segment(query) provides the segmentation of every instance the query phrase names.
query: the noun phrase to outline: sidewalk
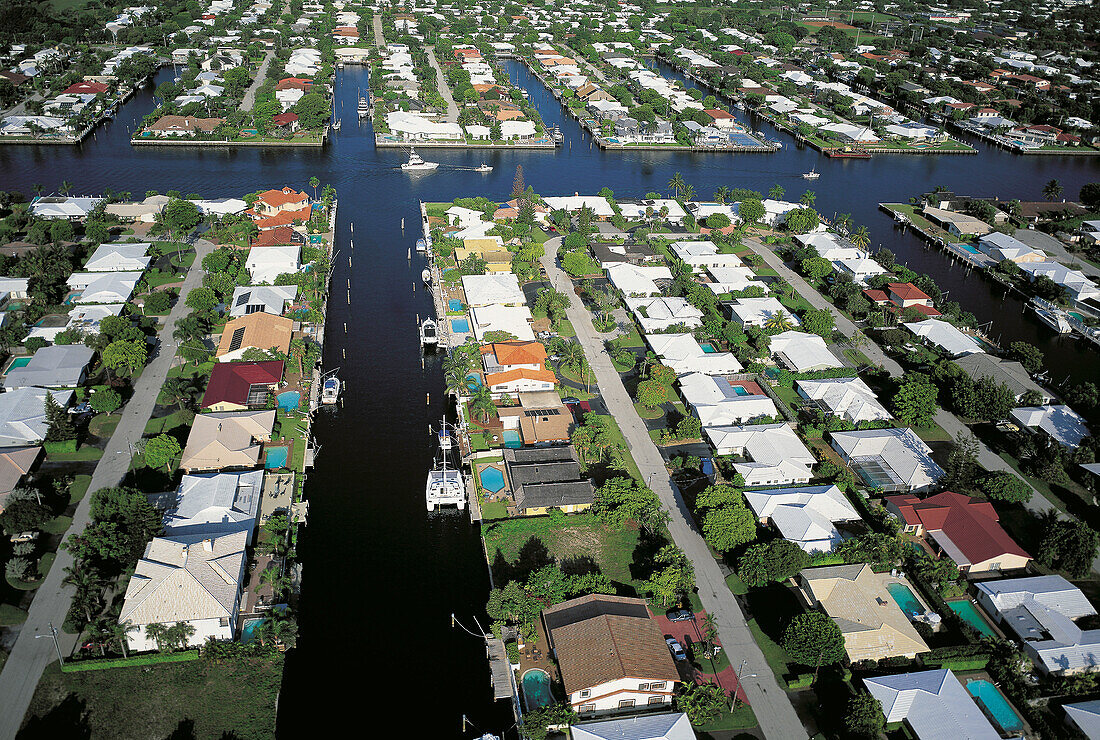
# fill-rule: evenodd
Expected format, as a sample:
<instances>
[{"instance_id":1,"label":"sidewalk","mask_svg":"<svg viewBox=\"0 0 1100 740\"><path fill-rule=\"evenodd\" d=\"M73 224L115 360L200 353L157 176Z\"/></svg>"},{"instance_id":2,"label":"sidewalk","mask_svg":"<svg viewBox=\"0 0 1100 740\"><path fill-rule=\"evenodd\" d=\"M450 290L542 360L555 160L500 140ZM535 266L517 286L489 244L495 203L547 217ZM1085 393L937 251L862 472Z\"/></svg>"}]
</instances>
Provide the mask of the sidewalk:
<instances>
[{"instance_id":1,"label":"sidewalk","mask_svg":"<svg viewBox=\"0 0 1100 740\"><path fill-rule=\"evenodd\" d=\"M200 239L195 242L196 257L183 283L179 299L158 333L159 351L143 372L135 385L133 395L121 412L121 418L93 474L88 491L78 505L67 536L83 531L90 520L91 493L101 488L117 486L126 474L131 461L130 450L141 441L144 430L152 414L160 390L175 359L175 343L171 336L177 320L189 312L184 302L190 290L200 285L203 272L201 265L203 257L215 247L213 243ZM74 560L67 550L60 549L47 577L37 591L29 611L0 677L0 740L12 740L17 734L44 668L57 657L51 639L35 639L39 635L50 635L50 622L60 631L72 599L72 588L62 583L66 570ZM70 655L75 647L77 636L59 632L58 638L63 655Z\"/></svg>"}]
</instances>

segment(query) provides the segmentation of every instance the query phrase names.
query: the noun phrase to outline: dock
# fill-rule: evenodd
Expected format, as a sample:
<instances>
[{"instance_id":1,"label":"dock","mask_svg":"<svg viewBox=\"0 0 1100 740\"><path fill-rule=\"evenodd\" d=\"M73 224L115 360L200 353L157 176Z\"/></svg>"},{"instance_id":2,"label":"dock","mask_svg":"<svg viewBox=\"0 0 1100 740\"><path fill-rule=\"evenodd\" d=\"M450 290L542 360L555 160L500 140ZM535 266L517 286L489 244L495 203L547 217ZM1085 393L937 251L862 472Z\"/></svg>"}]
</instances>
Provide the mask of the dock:
<instances>
[{"instance_id":1,"label":"dock","mask_svg":"<svg viewBox=\"0 0 1100 740\"><path fill-rule=\"evenodd\" d=\"M437 331L439 336L437 347L442 346L449 352L451 345L451 328L443 298L443 276L438 261L434 259L434 253L429 245L427 253L428 264L433 280L428 288L432 296L436 317ZM431 231L428 219L425 202L420 201L419 205L425 242L429 244Z\"/></svg>"},{"instance_id":2,"label":"dock","mask_svg":"<svg viewBox=\"0 0 1100 740\"><path fill-rule=\"evenodd\" d=\"M515 696L514 686L511 667L504 644L503 640L497 638L490 633L485 635L487 657L489 661L491 674L491 680L493 688L494 700L511 699Z\"/></svg>"}]
</instances>

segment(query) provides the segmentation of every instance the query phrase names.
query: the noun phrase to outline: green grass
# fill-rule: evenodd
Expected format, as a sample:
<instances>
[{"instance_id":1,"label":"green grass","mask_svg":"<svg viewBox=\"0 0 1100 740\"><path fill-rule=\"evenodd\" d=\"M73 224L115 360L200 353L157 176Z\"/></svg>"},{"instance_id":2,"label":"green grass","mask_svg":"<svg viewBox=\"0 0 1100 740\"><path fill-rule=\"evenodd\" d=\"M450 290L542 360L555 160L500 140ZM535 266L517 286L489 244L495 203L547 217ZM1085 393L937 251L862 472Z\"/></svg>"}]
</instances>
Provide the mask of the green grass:
<instances>
[{"instance_id":1,"label":"green grass","mask_svg":"<svg viewBox=\"0 0 1100 740\"><path fill-rule=\"evenodd\" d=\"M508 518L507 505L501 501L486 502L482 501L480 505L483 519L488 520L504 519Z\"/></svg>"},{"instance_id":2,"label":"green grass","mask_svg":"<svg viewBox=\"0 0 1100 740\"><path fill-rule=\"evenodd\" d=\"M180 426L190 426L193 421L194 415L190 410L185 409L183 410L177 410L164 417L150 419L144 431L144 436L153 436L167 432Z\"/></svg>"},{"instance_id":3,"label":"green grass","mask_svg":"<svg viewBox=\"0 0 1100 740\"><path fill-rule=\"evenodd\" d=\"M731 592L736 595L743 595L748 593L748 587L739 577L735 571L726 577L726 583Z\"/></svg>"},{"instance_id":4,"label":"green grass","mask_svg":"<svg viewBox=\"0 0 1100 740\"><path fill-rule=\"evenodd\" d=\"M49 572L56 558L56 553L52 552L46 552L40 559L38 566L38 570L40 577L44 578Z\"/></svg>"},{"instance_id":5,"label":"green grass","mask_svg":"<svg viewBox=\"0 0 1100 740\"><path fill-rule=\"evenodd\" d=\"M74 504L80 501L86 493L91 481L91 475L76 475L69 491L69 503Z\"/></svg>"},{"instance_id":6,"label":"green grass","mask_svg":"<svg viewBox=\"0 0 1100 740\"><path fill-rule=\"evenodd\" d=\"M62 452L48 453L47 460L54 462L77 462L94 461L100 459L103 454L103 450L95 447L84 445L75 452Z\"/></svg>"},{"instance_id":7,"label":"green grass","mask_svg":"<svg viewBox=\"0 0 1100 740\"><path fill-rule=\"evenodd\" d=\"M709 722L696 726L696 730L704 733L748 729L759 725L751 707L743 702L738 705L737 709L732 712L727 711L722 713L719 717Z\"/></svg>"},{"instance_id":8,"label":"green grass","mask_svg":"<svg viewBox=\"0 0 1100 740\"><path fill-rule=\"evenodd\" d=\"M953 437L937 424L934 421L931 426L925 427L914 427L914 430L923 441L928 442L942 442L953 441Z\"/></svg>"},{"instance_id":9,"label":"green grass","mask_svg":"<svg viewBox=\"0 0 1100 740\"><path fill-rule=\"evenodd\" d=\"M279 410L277 424L278 436L294 442L288 466L292 469L299 472L304 472L305 450L306 445L305 436L305 430L308 424L306 418L297 414L291 415Z\"/></svg>"},{"instance_id":10,"label":"green grass","mask_svg":"<svg viewBox=\"0 0 1100 740\"><path fill-rule=\"evenodd\" d=\"M56 535L63 534L67 531L72 522L72 518L67 516L59 516L47 522L42 527L42 531L47 533Z\"/></svg>"},{"instance_id":11,"label":"green grass","mask_svg":"<svg viewBox=\"0 0 1100 740\"><path fill-rule=\"evenodd\" d=\"M654 409L649 409L637 402L634 405L635 409L641 418L649 420L657 419L664 416L664 412L662 408L658 407Z\"/></svg>"},{"instance_id":12,"label":"green grass","mask_svg":"<svg viewBox=\"0 0 1100 740\"><path fill-rule=\"evenodd\" d=\"M634 458L616 421L613 417L609 417L611 421L611 428L615 437L615 441L620 445L624 453L624 458L628 473L636 480L641 483L644 482L642 476Z\"/></svg>"},{"instance_id":13,"label":"green grass","mask_svg":"<svg viewBox=\"0 0 1100 740\"><path fill-rule=\"evenodd\" d=\"M27 616L27 612L16 606L9 604L0 603L0 626L10 626L20 624L26 620Z\"/></svg>"},{"instance_id":14,"label":"green grass","mask_svg":"<svg viewBox=\"0 0 1100 740\"><path fill-rule=\"evenodd\" d=\"M5 574L5 579L8 585L12 588L19 591L32 591L36 589L41 585L42 581L41 579L32 581L28 581L14 578Z\"/></svg>"},{"instance_id":15,"label":"green grass","mask_svg":"<svg viewBox=\"0 0 1100 740\"><path fill-rule=\"evenodd\" d=\"M782 686L785 681L784 676L790 672L788 665L789 657L785 650L775 642L760 628L755 619L750 619L747 623L756 643L761 649L768 663Z\"/></svg>"},{"instance_id":16,"label":"green grass","mask_svg":"<svg viewBox=\"0 0 1100 740\"><path fill-rule=\"evenodd\" d=\"M121 418L121 413L117 413L109 415L99 414L91 419L88 429L89 433L102 439L106 439L112 436Z\"/></svg>"},{"instance_id":17,"label":"green grass","mask_svg":"<svg viewBox=\"0 0 1100 740\"><path fill-rule=\"evenodd\" d=\"M29 736L48 734L48 728L60 718L47 716L65 702L83 706L83 719L75 721L84 727L68 725L65 734L82 735L108 740L138 737L171 737L179 727L189 727L188 737L219 737L229 729L236 738L274 738L276 699L282 680L282 657L273 659L238 659L214 663L204 660L63 674L55 662L44 672L29 708L24 727Z\"/></svg>"}]
</instances>

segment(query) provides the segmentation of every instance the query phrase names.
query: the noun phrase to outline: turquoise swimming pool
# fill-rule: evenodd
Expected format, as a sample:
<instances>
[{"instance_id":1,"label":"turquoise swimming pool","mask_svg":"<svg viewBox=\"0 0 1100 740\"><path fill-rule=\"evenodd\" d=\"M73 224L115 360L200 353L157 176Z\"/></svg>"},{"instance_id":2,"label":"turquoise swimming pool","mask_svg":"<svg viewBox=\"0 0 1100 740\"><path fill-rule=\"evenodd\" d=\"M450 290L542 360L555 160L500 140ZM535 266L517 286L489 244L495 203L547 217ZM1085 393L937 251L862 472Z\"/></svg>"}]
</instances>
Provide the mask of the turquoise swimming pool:
<instances>
[{"instance_id":1,"label":"turquoise swimming pool","mask_svg":"<svg viewBox=\"0 0 1100 740\"><path fill-rule=\"evenodd\" d=\"M704 353L717 353L717 349L710 342L704 342L699 344Z\"/></svg>"},{"instance_id":2,"label":"turquoise swimming pool","mask_svg":"<svg viewBox=\"0 0 1100 740\"><path fill-rule=\"evenodd\" d=\"M533 669L526 672L522 678L523 694L528 711L550 705L553 701L550 685L550 677L546 672L539 669Z\"/></svg>"},{"instance_id":3,"label":"turquoise swimming pool","mask_svg":"<svg viewBox=\"0 0 1100 740\"><path fill-rule=\"evenodd\" d=\"M283 446L277 447L270 447L266 449L265 463L264 464L265 469L274 469L286 467L289 453L289 447Z\"/></svg>"},{"instance_id":4,"label":"turquoise swimming pool","mask_svg":"<svg viewBox=\"0 0 1100 740\"><path fill-rule=\"evenodd\" d=\"M959 244L958 246L965 251L971 254L976 255L981 253L976 247L968 244Z\"/></svg>"},{"instance_id":5,"label":"turquoise swimming pool","mask_svg":"<svg viewBox=\"0 0 1100 740\"><path fill-rule=\"evenodd\" d=\"M479 475L481 481L482 487L495 494L504 488L504 477L502 471L495 467L486 467L481 470Z\"/></svg>"},{"instance_id":6,"label":"turquoise swimming pool","mask_svg":"<svg viewBox=\"0 0 1100 740\"><path fill-rule=\"evenodd\" d=\"M519 448L523 446L521 433L517 430L507 429L502 431L502 435L505 447L514 448Z\"/></svg>"},{"instance_id":7,"label":"turquoise swimming pool","mask_svg":"<svg viewBox=\"0 0 1100 740\"><path fill-rule=\"evenodd\" d=\"M745 396L750 395L749 391L745 388L739 385L731 386L734 392L738 396Z\"/></svg>"},{"instance_id":8,"label":"turquoise swimming pool","mask_svg":"<svg viewBox=\"0 0 1100 740\"><path fill-rule=\"evenodd\" d=\"M8 371L24 367L29 364L32 358L28 356L23 357L17 357L10 363L8 367Z\"/></svg>"},{"instance_id":9,"label":"turquoise swimming pool","mask_svg":"<svg viewBox=\"0 0 1100 740\"><path fill-rule=\"evenodd\" d=\"M257 628L268 620L265 618L255 618L244 621L241 632L241 643L250 643L254 638L254 634Z\"/></svg>"},{"instance_id":10,"label":"turquoise swimming pool","mask_svg":"<svg viewBox=\"0 0 1100 740\"><path fill-rule=\"evenodd\" d=\"M296 411L299 407L301 395L300 391L288 391L278 395L277 398L279 408L285 411Z\"/></svg>"},{"instance_id":11,"label":"turquoise swimming pool","mask_svg":"<svg viewBox=\"0 0 1100 740\"><path fill-rule=\"evenodd\" d=\"M967 681L966 687L968 691L986 711L1002 731L1006 733L1017 733L1023 731L1023 724L1022 720L1013 707L993 683L983 679Z\"/></svg>"},{"instance_id":12,"label":"turquoise swimming pool","mask_svg":"<svg viewBox=\"0 0 1100 740\"><path fill-rule=\"evenodd\" d=\"M448 309L452 311L461 311L463 307L463 304L461 300L452 298L448 300Z\"/></svg>"},{"instance_id":13,"label":"turquoise swimming pool","mask_svg":"<svg viewBox=\"0 0 1100 740\"><path fill-rule=\"evenodd\" d=\"M964 621L979 632L981 635L994 638L998 635L978 611L974 604L968 600L959 600L947 602L950 609Z\"/></svg>"},{"instance_id":14,"label":"turquoise swimming pool","mask_svg":"<svg viewBox=\"0 0 1100 740\"><path fill-rule=\"evenodd\" d=\"M914 617L924 613L924 607L916 597L908 586L896 582L892 582L885 585L891 596L905 614L910 617Z\"/></svg>"},{"instance_id":15,"label":"turquoise swimming pool","mask_svg":"<svg viewBox=\"0 0 1100 740\"><path fill-rule=\"evenodd\" d=\"M462 319L451 319L452 331L456 333L469 333L470 329L468 320L464 318Z\"/></svg>"}]
</instances>

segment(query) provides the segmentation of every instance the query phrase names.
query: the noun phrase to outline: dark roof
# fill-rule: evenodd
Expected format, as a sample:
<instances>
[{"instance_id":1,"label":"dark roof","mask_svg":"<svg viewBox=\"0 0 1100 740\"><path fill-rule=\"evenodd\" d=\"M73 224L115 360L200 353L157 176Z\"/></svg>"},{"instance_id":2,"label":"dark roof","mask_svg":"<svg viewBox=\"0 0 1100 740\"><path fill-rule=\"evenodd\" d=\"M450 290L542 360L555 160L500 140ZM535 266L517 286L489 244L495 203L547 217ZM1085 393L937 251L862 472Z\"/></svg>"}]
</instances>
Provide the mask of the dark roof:
<instances>
[{"instance_id":1,"label":"dark roof","mask_svg":"<svg viewBox=\"0 0 1100 740\"><path fill-rule=\"evenodd\" d=\"M558 446L534 448L506 448L504 452L504 461L510 465L575 460L571 446Z\"/></svg>"},{"instance_id":2,"label":"dark roof","mask_svg":"<svg viewBox=\"0 0 1100 740\"><path fill-rule=\"evenodd\" d=\"M202 403L202 408L206 408L217 403L224 402L246 405L251 387L255 385L276 385L282 380L284 362L278 359L269 361L240 363L218 363L214 365Z\"/></svg>"},{"instance_id":3,"label":"dark roof","mask_svg":"<svg viewBox=\"0 0 1100 740\"><path fill-rule=\"evenodd\" d=\"M529 484L515 488L516 507L520 512L529 509L550 508L554 507L561 508L567 506L594 503L594 485L588 480L549 483Z\"/></svg>"},{"instance_id":4,"label":"dark roof","mask_svg":"<svg viewBox=\"0 0 1100 740\"><path fill-rule=\"evenodd\" d=\"M602 615L629 616L644 619L650 618L645 599L630 597L625 597L603 594L592 594L587 596L580 597L549 607L542 612L542 617L549 639L551 650L553 646L553 631L564 626Z\"/></svg>"},{"instance_id":5,"label":"dark roof","mask_svg":"<svg viewBox=\"0 0 1100 740\"><path fill-rule=\"evenodd\" d=\"M579 463L571 459L567 460L544 462L538 462L520 465L508 464L508 471L514 487L523 486L530 484L553 483L580 480L580 470Z\"/></svg>"}]
</instances>

